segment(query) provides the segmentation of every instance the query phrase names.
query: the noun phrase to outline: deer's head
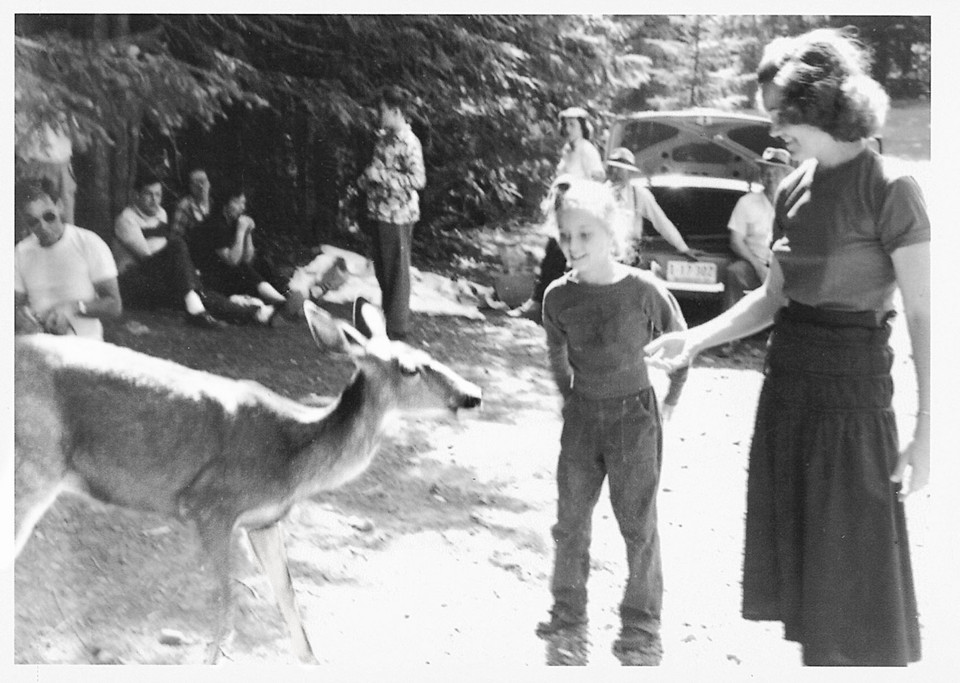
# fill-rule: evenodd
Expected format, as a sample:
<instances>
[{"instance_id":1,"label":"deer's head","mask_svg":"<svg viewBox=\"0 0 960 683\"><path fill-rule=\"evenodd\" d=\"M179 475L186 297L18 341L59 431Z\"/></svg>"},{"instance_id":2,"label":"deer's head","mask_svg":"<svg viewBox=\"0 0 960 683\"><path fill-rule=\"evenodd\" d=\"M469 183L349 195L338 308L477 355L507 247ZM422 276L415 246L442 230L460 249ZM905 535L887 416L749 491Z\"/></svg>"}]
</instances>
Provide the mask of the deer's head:
<instances>
[{"instance_id":1,"label":"deer's head","mask_svg":"<svg viewBox=\"0 0 960 683\"><path fill-rule=\"evenodd\" d=\"M384 394L383 398L401 411L446 410L454 413L461 408L474 408L480 405L482 394L481 389L426 353L403 342L391 340L387 337L384 318L379 309L361 298L354 303L354 325L336 319L310 301L304 303L303 308L310 331L317 345L324 350L348 355L370 383Z\"/></svg>"}]
</instances>

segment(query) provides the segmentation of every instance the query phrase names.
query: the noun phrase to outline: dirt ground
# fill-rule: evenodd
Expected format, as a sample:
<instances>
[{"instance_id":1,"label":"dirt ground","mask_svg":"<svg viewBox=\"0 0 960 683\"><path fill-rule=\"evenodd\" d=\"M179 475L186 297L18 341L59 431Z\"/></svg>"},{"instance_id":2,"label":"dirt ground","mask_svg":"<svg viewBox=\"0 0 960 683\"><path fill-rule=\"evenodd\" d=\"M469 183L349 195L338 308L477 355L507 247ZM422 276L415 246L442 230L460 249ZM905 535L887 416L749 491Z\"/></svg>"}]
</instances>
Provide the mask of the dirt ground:
<instances>
[{"instance_id":1,"label":"dirt ground","mask_svg":"<svg viewBox=\"0 0 960 683\"><path fill-rule=\"evenodd\" d=\"M548 611L555 498L554 473L560 433L558 402L547 370L542 329L495 312L482 321L418 316L412 341L484 388L484 407L451 424L409 419L399 424L368 471L343 489L299 504L285 524L291 571L308 633L321 664L318 668L296 666L269 586L238 535L235 633L220 667L198 667L214 629L212 572L201 566L196 531L176 521L63 497L42 521L10 573L16 602L9 614L15 681L116 678L244 680L273 676L285 680L541 680L580 674L580 679L631 677L609 650L619 625L616 610L625 574L624 550L605 495L595 513L590 584L590 625L586 641L545 643L534 635L534 626ZM664 558L663 667L646 675L663 680L787 680L814 675L800 666L799 647L783 641L779 624L746 622L739 615L746 456L761 373L763 338L758 336L731 349L709 352L696 361L674 419L665 426L665 456L659 498L660 526ZM290 397L335 396L347 383L353 367L318 353L303 323L278 329L234 328L225 334L185 328L175 314L131 312L107 329L107 340L224 375L254 379ZM954 575L947 543L949 503L935 485L907 503L925 658L906 672L914 680L956 680ZM894 325L896 401L902 436L911 434L916 395L902 318ZM175 664L189 667L60 667L47 664ZM910 168L923 184L931 178L927 162ZM873 670L857 677L872 681L902 675ZM666 387L665 376L654 376L658 389ZM346 306L330 309L345 318Z\"/></svg>"},{"instance_id":2,"label":"dirt ground","mask_svg":"<svg viewBox=\"0 0 960 683\"><path fill-rule=\"evenodd\" d=\"M560 427L557 399L547 369L542 329L532 323L492 313L485 322L417 316L413 342L484 388L484 407L451 423L409 419L399 424L367 473L337 492L313 498L295 507L285 526L292 575L308 631L326 678L336 680L488 679L529 681L545 675L548 665L585 665L592 675L613 675L621 666L609 649L619 627L616 610L625 574L623 547L605 494L595 513L588 641L546 643L534 636L534 626L548 611L555 495L554 475ZM107 507L64 496L41 522L15 565L14 661L18 664L199 664L214 627L212 573L201 567L195 530L174 520ZM665 436L665 456L659 502L666 588L663 613L664 671L686 678L742 676L763 679L800 670L798 647L782 640L779 624L746 622L738 617L746 454L762 364L762 337L699 358ZM201 368L212 361L222 374L255 379L289 396L335 395L353 370L348 362L326 358L316 350L304 323L273 330L246 327L218 333L187 329L173 313L132 312L108 329L108 340ZM238 543L236 632L220 668L188 669L196 675L245 678L262 665L296 664L269 586L243 542ZM929 496L910 502L912 540L922 607L939 577L928 552ZM942 664L951 648L940 650L945 631L924 618L927 658L914 672ZM904 354L898 358L898 401L914 400L908 363ZM26 681L82 670L26 666L14 669ZM312 669L287 667L282 675L314 675ZM347 307L332 307L334 313L345 317Z\"/></svg>"}]
</instances>

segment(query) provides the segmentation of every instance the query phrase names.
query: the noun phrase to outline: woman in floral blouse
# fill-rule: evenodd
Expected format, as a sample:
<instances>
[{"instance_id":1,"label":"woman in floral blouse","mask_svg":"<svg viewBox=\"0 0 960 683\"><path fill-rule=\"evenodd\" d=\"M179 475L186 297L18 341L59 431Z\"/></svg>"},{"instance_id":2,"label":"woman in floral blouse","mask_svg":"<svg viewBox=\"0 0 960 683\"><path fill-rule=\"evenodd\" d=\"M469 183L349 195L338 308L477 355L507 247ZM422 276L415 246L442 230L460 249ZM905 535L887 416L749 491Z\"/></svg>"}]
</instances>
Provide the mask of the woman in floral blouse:
<instances>
[{"instance_id":1,"label":"woman in floral blouse","mask_svg":"<svg viewBox=\"0 0 960 683\"><path fill-rule=\"evenodd\" d=\"M379 104L381 128L378 132L372 160L357 183L367 196L367 209L371 223L368 233L372 241L372 255L377 279L380 286L388 336L392 339L403 339L409 331L410 273L412 230L420 215L418 191L424 188L426 180L421 143L411 129L406 117L409 104L409 92L394 86L389 86L380 91Z\"/></svg>"}]
</instances>

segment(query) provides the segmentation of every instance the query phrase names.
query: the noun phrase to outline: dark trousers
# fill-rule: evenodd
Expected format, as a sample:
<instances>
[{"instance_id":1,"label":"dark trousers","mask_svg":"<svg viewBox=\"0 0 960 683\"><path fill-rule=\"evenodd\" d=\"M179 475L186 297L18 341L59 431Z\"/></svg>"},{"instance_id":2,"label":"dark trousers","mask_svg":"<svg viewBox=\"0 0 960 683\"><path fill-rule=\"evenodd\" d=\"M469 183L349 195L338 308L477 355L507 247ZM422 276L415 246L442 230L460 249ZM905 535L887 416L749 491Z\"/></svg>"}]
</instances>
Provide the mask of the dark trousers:
<instances>
[{"instance_id":1,"label":"dark trousers","mask_svg":"<svg viewBox=\"0 0 960 683\"><path fill-rule=\"evenodd\" d=\"M380 286L388 336L393 339L403 338L409 330L410 311L409 306L411 287L410 275L412 236L414 224L394 224L377 221L370 224L368 231L372 244L372 257L376 277Z\"/></svg>"},{"instance_id":2,"label":"dark trousers","mask_svg":"<svg viewBox=\"0 0 960 683\"><path fill-rule=\"evenodd\" d=\"M258 250L255 255L250 265L259 275L262 281L266 282L273 286L279 293L286 295L289 290L289 277L285 278L282 273L273 260Z\"/></svg>"},{"instance_id":3,"label":"dark trousers","mask_svg":"<svg viewBox=\"0 0 960 683\"><path fill-rule=\"evenodd\" d=\"M752 265L744 259L739 259L729 264L726 270L724 304L725 309L731 307L741 299L746 292L758 288L763 284Z\"/></svg>"},{"instance_id":4,"label":"dark trousers","mask_svg":"<svg viewBox=\"0 0 960 683\"><path fill-rule=\"evenodd\" d=\"M199 289L199 280L186 243L182 238L176 235L170 235L166 247L127 269L118 278L121 296L125 304L145 306L184 306L184 296L190 291Z\"/></svg>"},{"instance_id":5,"label":"dark trousers","mask_svg":"<svg viewBox=\"0 0 960 683\"><path fill-rule=\"evenodd\" d=\"M214 290L201 288L199 295L207 311L215 317L226 322L238 324L254 323L260 307L256 305L240 304L233 302L225 295Z\"/></svg>"},{"instance_id":6,"label":"dark trousers","mask_svg":"<svg viewBox=\"0 0 960 683\"><path fill-rule=\"evenodd\" d=\"M540 271L531 297L537 304L542 304L544 294L547 287L555 280L562 276L567 269L566 259L556 239L550 237L546 246L545 253L540 265Z\"/></svg>"},{"instance_id":7,"label":"dark trousers","mask_svg":"<svg viewBox=\"0 0 960 683\"><path fill-rule=\"evenodd\" d=\"M203 270L202 274L204 286L227 295L240 294L259 297L258 285L267 279L248 263L241 263L234 265L221 262Z\"/></svg>"},{"instance_id":8,"label":"dark trousers","mask_svg":"<svg viewBox=\"0 0 960 683\"><path fill-rule=\"evenodd\" d=\"M607 476L613 511L627 547L628 577L620 610L622 626L639 628L653 634L659 633L663 587L661 555L657 523L656 495L660 476L662 457L661 423L654 390L649 388L634 395L609 399L591 400L574 393L566 399L563 411L564 421L557 475L558 491L558 517L552 532L556 547L555 565L551 588L554 599L554 611L569 620L582 618L586 613L592 517L604 480Z\"/></svg>"}]
</instances>

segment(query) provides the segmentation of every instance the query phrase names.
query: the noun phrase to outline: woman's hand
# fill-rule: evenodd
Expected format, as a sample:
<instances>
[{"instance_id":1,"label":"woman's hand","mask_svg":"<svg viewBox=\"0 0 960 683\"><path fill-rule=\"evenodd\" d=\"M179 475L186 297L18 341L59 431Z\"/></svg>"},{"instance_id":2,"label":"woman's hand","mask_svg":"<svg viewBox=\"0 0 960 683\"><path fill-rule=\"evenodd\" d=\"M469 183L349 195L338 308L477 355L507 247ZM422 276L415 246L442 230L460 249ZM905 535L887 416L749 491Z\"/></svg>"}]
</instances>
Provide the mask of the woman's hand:
<instances>
[{"instance_id":1,"label":"woman's hand","mask_svg":"<svg viewBox=\"0 0 960 683\"><path fill-rule=\"evenodd\" d=\"M903 304L903 311L911 343L911 353L917 379L917 405L920 411L917 416L913 439L901 453L891 478L892 482L903 482L906 469L910 469L909 476L899 495L901 500L924 487L929 482L930 402L930 343L931 339L930 322L930 245L928 241L898 248L891 255Z\"/></svg>"},{"instance_id":2,"label":"woman's hand","mask_svg":"<svg viewBox=\"0 0 960 683\"><path fill-rule=\"evenodd\" d=\"M922 413L918 417L918 422L912 440L900 454L894 470L890 477L890 481L902 484L899 495L900 501L904 500L910 495L921 490L929 483L930 473L930 463L929 415ZM909 466L909 476L906 472Z\"/></svg>"},{"instance_id":3,"label":"woman's hand","mask_svg":"<svg viewBox=\"0 0 960 683\"><path fill-rule=\"evenodd\" d=\"M688 332L674 332L665 334L652 341L643 348L647 356L645 360L650 366L670 372L690 364L697 353Z\"/></svg>"},{"instance_id":4,"label":"woman's hand","mask_svg":"<svg viewBox=\"0 0 960 683\"><path fill-rule=\"evenodd\" d=\"M670 421L674 412L676 406L665 402L661 402L660 407L661 419L663 423Z\"/></svg>"}]
</instances>

